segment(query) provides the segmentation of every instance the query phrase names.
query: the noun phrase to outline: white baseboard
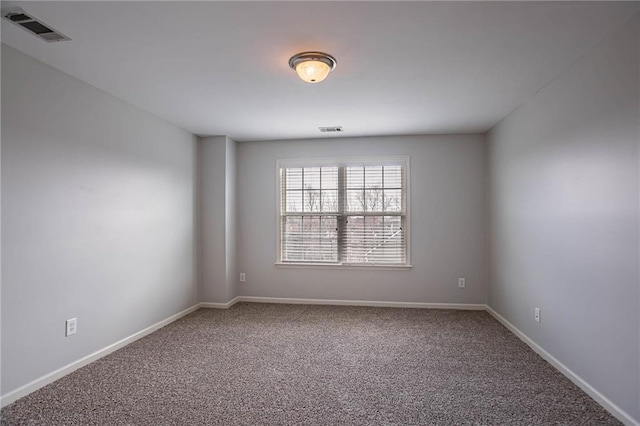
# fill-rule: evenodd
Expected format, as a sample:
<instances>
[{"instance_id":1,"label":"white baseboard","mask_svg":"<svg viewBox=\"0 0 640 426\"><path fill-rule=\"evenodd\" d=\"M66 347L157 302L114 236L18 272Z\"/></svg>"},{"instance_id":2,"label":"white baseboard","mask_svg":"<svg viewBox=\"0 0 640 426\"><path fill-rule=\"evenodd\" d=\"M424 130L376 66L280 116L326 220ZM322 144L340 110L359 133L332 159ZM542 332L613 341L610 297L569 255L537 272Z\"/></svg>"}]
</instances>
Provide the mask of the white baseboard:
<instances>
[{"instance_id":1,"label":"white baseboard","mask_svg":"<svg viewBox=\"0 0 640 426\"><path fill-rule=\"evenodd\" d=\"M146 336L176 320L200 308L200 303L169 317L125 338L52 372L20 387L0 397L0 406L4 407L29 394L71 373L76 370L113 352L129 344Z\"/></svg>"},{"instance_id":2,"label":"white baseboard","mask_svg":"<svg viewBox=\"0 0 640 426\"><path fill-rule=\"evenodd\" d=\"M470 310L485 310L485 304L469 304L447 303L402 302L380 301L352 300L316 299L294 298L258 297L250 296L239 296L237 301L242 302L265 303L288 304L328 305L353 306L388 307L408 308L447 309Z\"/></svg>"},{"instance_id":3,"label":"white baseboard","mask_svg":"<svg viewBox=\"0 0 640 426\"><path fill-rule=\"evenodd\" d=\"M170 323L201 308L227 309L239 302L296 304L308 304L331 305L386 307L422 308L441 309L483 310L486 306L478 304L415 303L411 302L390 302L314 299L255 297L239 296L225 303L205 302L199 303L189 308L123 339L26 384L0 397L0 406L4 407L29 394L71 373L76 370L113 352L139 339L148 335Z\"/></svg>"},{"instance_id":4,"label":"white baseboard","mask_svg":"<svg viewBox=\"0 0 640 426\"><path fill-rule=\"evenodd\" d=\"M50 373L20 387L0 397L0 406L4 407L29 394L65 376L78 369L154 332L168 324L201 308L227 309L240 302L291 304L357 306L411 308L476 310L485 310L547 361L606 409L614 416L626 425L633 426L640 426L640 423L554 357L489 306L482 304L401 302L321 299L286 298L239 296L225 303L218 303L204 302L195 305L121 340Z\"/></svg>"},{"instance_id":5,"label":"white baseboard","mask_svg":"<svg viewBox=\"0 0 640 426\"><path fill-rule=\"evenodd\" d=\"M224 309L227 309L234 305L240 301L241 297L238 296L228 302L224 303L208 302L201 302L198 306L201 308Z\"/></svg>"},{"instance_id":6,"label":"white baseboard","mask_svg":"<svg viewBox=\"0 0 640 426\"><path fill-rule=\"evenodd\" d=\"M588 383L540 346L534 341L499 314L487 304L486 311L525 343L532 349L580 388L608 411L615 417L626 425L633 426L640 426L640 423L623 410Z\"/></svg>"}]
</instances>

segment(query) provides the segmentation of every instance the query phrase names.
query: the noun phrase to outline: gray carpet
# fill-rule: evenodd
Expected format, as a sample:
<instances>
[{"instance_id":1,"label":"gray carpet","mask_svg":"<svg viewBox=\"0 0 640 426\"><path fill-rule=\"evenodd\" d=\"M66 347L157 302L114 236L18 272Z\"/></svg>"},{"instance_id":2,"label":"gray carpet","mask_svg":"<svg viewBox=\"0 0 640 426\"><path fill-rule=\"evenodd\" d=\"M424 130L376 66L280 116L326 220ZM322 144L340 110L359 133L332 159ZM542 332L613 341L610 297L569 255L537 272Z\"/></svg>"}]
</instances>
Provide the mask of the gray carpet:
<instances>
[{"instance_id":1,"label":"gray carpet","mask_svg":"<svg viewBox=\"0 0 640 426\"><path fill-rule=\"evenodd\" d=\"M549 425L620 424L613 417L485 312L382 308L256 304L240 303L228 310L202 309L27 396L2 410L1 425L311 425L451 425L472 424L495 425Z\"/></svg>"}]
</instances>

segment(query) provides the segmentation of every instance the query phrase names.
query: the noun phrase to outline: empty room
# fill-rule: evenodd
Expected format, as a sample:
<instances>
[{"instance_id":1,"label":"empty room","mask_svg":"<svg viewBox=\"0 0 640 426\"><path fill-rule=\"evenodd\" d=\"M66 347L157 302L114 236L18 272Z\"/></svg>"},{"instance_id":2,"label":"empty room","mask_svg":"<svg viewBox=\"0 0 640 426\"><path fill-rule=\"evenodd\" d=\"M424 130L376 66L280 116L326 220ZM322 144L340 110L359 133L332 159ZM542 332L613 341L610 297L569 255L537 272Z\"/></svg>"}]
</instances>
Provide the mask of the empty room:
<instances>
[{"instance_id":1,"label":"empty room","mask_svg":"<svg viewBox=\"0 0 640 426\"><path fill-rule=\"evenodd\" d=\"M230 1L1 1L1 204L0 425L550 425L640 425L640 2Z\"/></svg>"}]
</instances>

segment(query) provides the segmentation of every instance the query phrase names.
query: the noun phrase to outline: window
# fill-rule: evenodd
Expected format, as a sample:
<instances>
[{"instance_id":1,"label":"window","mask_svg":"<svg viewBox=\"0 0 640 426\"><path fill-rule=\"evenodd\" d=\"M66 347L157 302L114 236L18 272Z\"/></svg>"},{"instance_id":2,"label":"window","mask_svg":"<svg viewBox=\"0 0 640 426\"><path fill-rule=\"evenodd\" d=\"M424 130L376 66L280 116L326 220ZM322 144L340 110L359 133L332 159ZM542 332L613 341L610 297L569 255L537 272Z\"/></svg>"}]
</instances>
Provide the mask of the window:
<instances>
[{"instance_id":1,"label":"window","mask_svg":"<svg viewBox=\"0 0 640 426\"><path fill-rule=\"evenodd\" d=\"M312 264L374 266L408 266L407 239L408 232L407 195L407 175L408 159L404 157L391 159L374 159L355 161L283 161L278 164L279 186L279 264Z\"/></svg>"}]
</instances>

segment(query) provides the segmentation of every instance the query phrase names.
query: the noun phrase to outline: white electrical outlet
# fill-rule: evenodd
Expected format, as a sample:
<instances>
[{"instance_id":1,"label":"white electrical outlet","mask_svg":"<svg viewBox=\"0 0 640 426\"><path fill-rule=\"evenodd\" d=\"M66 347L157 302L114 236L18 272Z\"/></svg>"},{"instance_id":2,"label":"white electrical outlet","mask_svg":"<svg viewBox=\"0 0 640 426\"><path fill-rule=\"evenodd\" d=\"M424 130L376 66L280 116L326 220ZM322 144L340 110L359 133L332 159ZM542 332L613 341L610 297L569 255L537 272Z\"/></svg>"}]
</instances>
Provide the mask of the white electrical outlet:
<instances>
[{"instance_id":1,"label":"white electrical outlet","mask_svg":"<svg viewBox=\"0 0 640 426\"><path fill-rule=\"evenodd\" d=\"M66 320L66 331L65 336L67 337L73 335L77 333L77 318L74 318Z\"/></svg>"},{"instance_id":2,"label":"white electrical outlet","mask_svg":"<svg viewBox=\"0 0 640 426\"><path fill-rule=\"evenodd\" d=\"M240 273L240 282L246 282L246 274L244 273Z\"/></svg>"},{"instance_id":3,"label":"white electrical outlet","mask_svg":"<svg viewBox=\"0 0 640 426\"><path fill-rule=\"evenodd\" d=\"M534 317L536 322L540 322L540 308L536 307L534 309Z\"/></svg>"},{"instance_id":4,"label":"white electrical outlet","mask_svg":"<svg viewBox=\"0 0 640 426\"><path fill-rule=\"evenodd\" d=\"M458 287L461 288L465 288L466 286L466 279L464 278L458 278Z\"/></svg>"}]
</instances>

